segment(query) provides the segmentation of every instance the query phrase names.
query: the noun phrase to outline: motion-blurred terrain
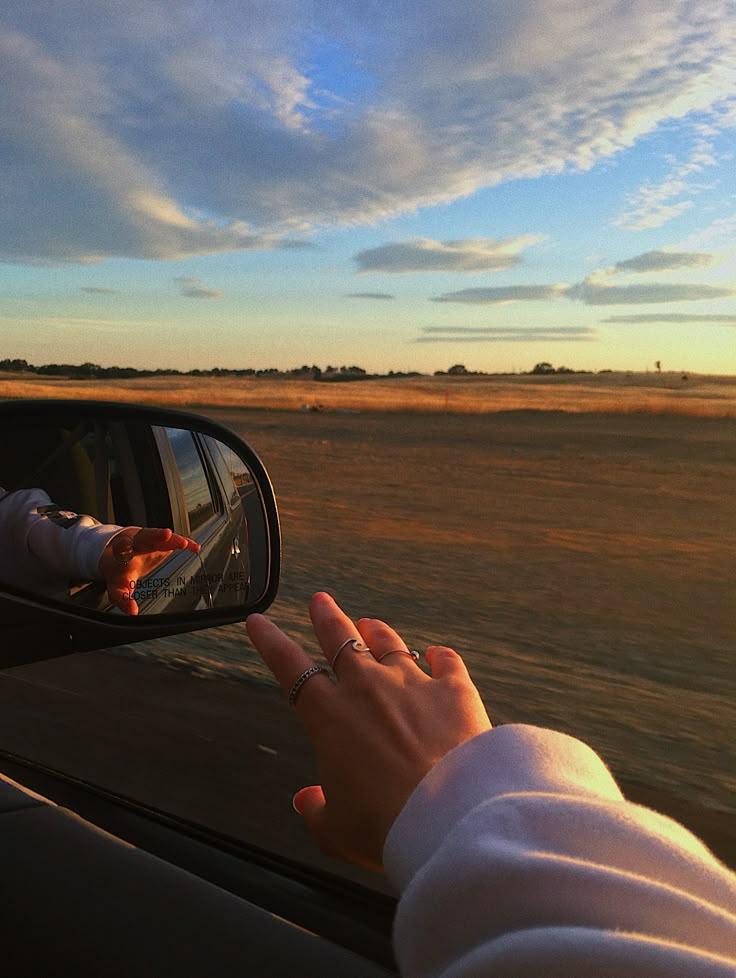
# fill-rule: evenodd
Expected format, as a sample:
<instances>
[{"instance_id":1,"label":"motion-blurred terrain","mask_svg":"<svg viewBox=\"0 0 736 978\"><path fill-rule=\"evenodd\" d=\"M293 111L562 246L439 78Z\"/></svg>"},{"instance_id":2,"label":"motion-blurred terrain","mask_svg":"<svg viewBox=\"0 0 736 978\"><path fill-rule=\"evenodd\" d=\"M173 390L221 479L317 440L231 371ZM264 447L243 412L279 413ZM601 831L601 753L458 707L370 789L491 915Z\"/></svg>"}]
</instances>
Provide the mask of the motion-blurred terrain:
<instances>
[{"instance_id":1,"label":"motion-blurred terrain","mask_svg":"<svg viewBox=\"0 0 736 978\"><path fill-rule=\"evenodd\" d=\"M281 591L269 614L317 656L306 614L308 597L326 588L355 616L386 618L418 650L436 642L451 644L464 655L495 722L528 722L567 731L591 743L640 799L699 825L733 833L736 787L734 641L736 630L736 429L732 420L683 416L540 412L446 415L212 409L208 413L240 433L259 451L273 478L283 522L284 560ZM317 777L294 715L287 708L238 624L215 630L12 670L0 677L0 742L3 746L268 848L318 862L288 804L292 791Z\"/></svg>"}]
</instances>

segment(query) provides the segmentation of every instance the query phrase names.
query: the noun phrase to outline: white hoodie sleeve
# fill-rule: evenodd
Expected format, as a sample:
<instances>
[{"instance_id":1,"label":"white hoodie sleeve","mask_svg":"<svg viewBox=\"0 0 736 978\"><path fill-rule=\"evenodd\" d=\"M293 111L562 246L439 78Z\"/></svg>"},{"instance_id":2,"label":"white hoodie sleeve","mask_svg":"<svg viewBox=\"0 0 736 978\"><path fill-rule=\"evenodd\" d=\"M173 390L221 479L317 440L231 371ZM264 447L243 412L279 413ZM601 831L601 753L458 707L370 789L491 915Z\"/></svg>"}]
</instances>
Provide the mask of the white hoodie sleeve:
<instances>
[{"instance_id":1,"label":"white hoodie sleeve","mask_svg":"<svg viewBox=\"0 0 736 978\"><path fill-rule=\"evenodd\" d=\"M44 592L65 585L70 581L100 580L99 561L108 542L123 529L116 525L103 525L90 516L64 512L56 507L45 491L34 488L5 493L0 488L0 579L32 590Z\"/></svg>"},{"instance_id":2,"label":"white hoodie sleeve","mask_svg":"<svg viewBox=\"0 0 736 978\"><path fill-rule=\"evenodd\" d=\"M626 801L603 762L588 746L566 735L530 726L510 725L498 727L456 748L431 770L410 798L388 835L384 851L385 871L402 894L396 916L394 940L401 973L406 978L701 978L736 977L736 878L691 833L667 817Z\"/></svg>"}]
</instances>

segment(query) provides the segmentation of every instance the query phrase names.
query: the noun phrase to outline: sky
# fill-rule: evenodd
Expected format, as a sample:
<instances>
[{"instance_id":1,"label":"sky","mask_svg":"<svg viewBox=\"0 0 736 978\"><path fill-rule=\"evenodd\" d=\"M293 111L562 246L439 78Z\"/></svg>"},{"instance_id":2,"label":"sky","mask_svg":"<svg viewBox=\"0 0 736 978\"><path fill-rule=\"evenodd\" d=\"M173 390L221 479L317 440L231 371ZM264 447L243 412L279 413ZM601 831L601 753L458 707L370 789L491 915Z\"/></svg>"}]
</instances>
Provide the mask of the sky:
<instances>
[{"instance_id":1,"label":"sky","mask_svg":"<svg viewBox=\"0 0 736 978\"><path fill-rule=\"evenodd\" d=\"M736 9L732 0L541 0L229 0L37 0L2 7L0 21L0 359L182 369L359 365L370 372L446 369L457 363L482 371L528 370L542 360L576 369L667 370L736 374Z\"/></svg>"}]
</instances>

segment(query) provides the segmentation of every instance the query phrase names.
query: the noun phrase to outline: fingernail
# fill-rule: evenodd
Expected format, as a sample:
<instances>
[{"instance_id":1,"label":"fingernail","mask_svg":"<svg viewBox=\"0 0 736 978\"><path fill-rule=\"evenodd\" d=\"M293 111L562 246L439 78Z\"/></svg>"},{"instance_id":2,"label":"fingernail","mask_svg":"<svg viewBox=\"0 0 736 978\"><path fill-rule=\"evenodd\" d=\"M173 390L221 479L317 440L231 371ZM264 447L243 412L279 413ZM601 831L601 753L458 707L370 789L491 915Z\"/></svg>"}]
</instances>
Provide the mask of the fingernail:
<instances>
[{"instance_id":1,"label":"fingernail","mask_svg":"<svg viewBox=\"0 0 736 978\"><path fill-rule=\"evenodd\" d=\"M301 809L298 807L297 800L299 796L300 792L297 792L292 799L292 806L295 812L301 816L303 814Z\"/></svg>"}]
</instances>

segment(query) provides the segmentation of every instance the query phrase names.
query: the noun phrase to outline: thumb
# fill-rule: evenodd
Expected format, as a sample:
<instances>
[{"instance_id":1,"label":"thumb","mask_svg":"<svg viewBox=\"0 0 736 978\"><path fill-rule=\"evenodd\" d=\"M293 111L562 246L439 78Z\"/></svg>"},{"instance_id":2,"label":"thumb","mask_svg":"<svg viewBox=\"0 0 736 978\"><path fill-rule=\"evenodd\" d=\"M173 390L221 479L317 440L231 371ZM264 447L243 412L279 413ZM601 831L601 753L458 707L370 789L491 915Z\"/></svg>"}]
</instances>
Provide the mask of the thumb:
<instances>
[{"instance_id":1,"label":"thumb","mask_svg":"<svg viewBox=\"0 0 736 978\"><path fill-rule=\"evenodd\" d=\"M302 816L307 827L315 842L322 851L329 855L335 854L330 844L330 838L325 826L326 805L323 790L320 785L312 785L300 789L294 796L292 802L294 809Z\"/></svg>"},{"instance_id":2,"label":"thumb","mask_svg":"<svg viewBox=\"0 0 736 978\"><path fill-rule=\"evenodd\" d=\"M129 582L125 582L122 586L118 586L111 583L108 586L108 597L112 605L120 610L127 615L132 616L138 615L139 611L138 605L129 589Z\"/></svg>"},{"instance_id":3,"label":"thumb","mask_svg":"<svg viewBox=\"0 0 736 978\"><path fill-rule=\"evenodd\" d=\"M304 819L310 829L315 820L320 818L325 806L325 800L323 791L321 785L312 785L300 789L294 796L292 802L294 808Z\"/></svg>"}]
</instances>

